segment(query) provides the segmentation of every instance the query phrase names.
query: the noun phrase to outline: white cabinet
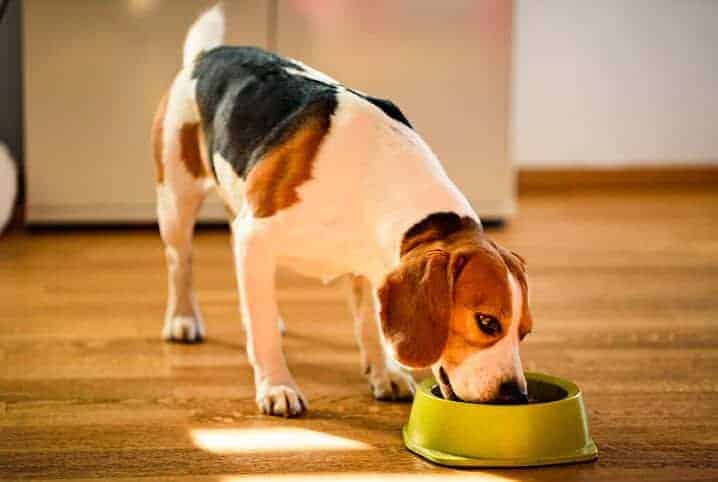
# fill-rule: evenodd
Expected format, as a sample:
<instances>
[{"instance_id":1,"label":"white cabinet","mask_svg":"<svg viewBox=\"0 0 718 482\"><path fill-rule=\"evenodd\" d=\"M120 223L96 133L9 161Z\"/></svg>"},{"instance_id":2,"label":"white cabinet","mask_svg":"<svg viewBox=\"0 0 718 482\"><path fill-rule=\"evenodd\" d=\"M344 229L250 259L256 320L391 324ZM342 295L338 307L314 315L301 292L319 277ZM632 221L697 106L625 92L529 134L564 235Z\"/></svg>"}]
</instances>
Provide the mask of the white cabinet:
<instances>
[{"instance_id":1,"label":"white cabinet","mask_svg":"<svg viewBox=\"0 0 718 482\"><path fill-rule=\"evenodd\" d=\"M152 222L155 218L154 177L149 138L150 125L158 101L180 67L182 44L188 27L200 11L214 3L208 0L25 0L23 4L25 129L27 188L27 219L29 223L116 222ZM228 43L276 47L278 51L319 68L352 87L395 101L441 158L448 171L484 217L504 217L513 210L513 173L506 153L510 55L511 3L488 0L445 2L410 0L383 2L336 0L319 2L246 0L226 2ZM215 198L205 205L204 219L224 219L224 210Z\"/></svg>"},{"instance_id":2,"label":"white cabinet","mask_svg":"<svg viewBox=\"0 0 718 482\"><path fill-rule=\"evenodd\" d=\"M209 0L28 0L23 2L25 128L27 188L26 195L28 223L96 223L151 222L155 219L154 165L152 160L149 133L156 106L181 65L182 47L187 29L201 11L215 3ZM265 46L267 37L267 1L227 1L228 41ZM205 203L204 219L225 219L224 209L216 198Z\"/></svg>"}]
</instances>

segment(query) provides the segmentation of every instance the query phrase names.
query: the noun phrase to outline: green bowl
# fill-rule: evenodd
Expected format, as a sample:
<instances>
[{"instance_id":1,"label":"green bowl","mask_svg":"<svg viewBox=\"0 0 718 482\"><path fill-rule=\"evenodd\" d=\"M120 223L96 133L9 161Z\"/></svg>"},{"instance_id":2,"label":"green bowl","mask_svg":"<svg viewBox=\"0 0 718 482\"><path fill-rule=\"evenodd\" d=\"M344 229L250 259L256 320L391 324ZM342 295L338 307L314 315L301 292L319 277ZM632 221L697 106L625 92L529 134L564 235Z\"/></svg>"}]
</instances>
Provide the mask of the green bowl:
<instances>
[{"instance_id":1,"label":"green bowl","mask_svg":"<svg viewBox=\"0 0 718 482\"><path fill-rule=\"evenodd\" d=\"M573 382L540 373L526 373L529 395L539 402L521 405L503 405L470 403L447 400L432 393L437 383L431 377L418 385L409 420L403 429L404 442L409 450L435 463L448 466L479 467L524 467L589 461L597 458L597 448L590 436L587 416L581 391Z\"/></svg>"}]
</instances>

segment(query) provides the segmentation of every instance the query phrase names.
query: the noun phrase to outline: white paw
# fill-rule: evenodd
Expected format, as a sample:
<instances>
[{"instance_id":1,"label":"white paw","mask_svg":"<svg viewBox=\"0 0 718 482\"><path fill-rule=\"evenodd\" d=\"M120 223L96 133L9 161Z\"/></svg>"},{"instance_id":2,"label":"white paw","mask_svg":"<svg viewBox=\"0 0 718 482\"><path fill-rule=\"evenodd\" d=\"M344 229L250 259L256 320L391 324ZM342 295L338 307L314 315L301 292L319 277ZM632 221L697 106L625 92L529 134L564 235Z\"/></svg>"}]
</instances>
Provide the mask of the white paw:
<instances>
[{"instance_id":1,"label":"white paw","mask_svg":"<svg viewBox=\"0 0 718 482\"><path fill-rule=\"evenodd\" d=\"M415 391L415 383L412 377L408 374L403 372L397 367L370 367L368 377L373 396L378 400L409 400L413 398Z\"/></svg>"},{"instance_id":2,"label":"white paw","mask_svg":"<svg viewBox=\"0 0 718 482\"><path fill-rule=\"evenodd\" d=\"M280 384L276 385L265 384L257 388L257 392L256 401L259 409L263 414L288 417L294 417L302 415L307 410L307 404L305 398L293 384Z\"/></svg>"},{"instance_id":3,"label":"white paw","mask_svg":"<svg viewBox=\"0 0 718 482\"><path fill-rule=\"evenodd\" d=\"M162 332L162 336L163 340L184 343L197 343L203 340L205 335L203 323L200 318L189 316L176 316L167 319Z\"/></svg>"}]
</instances>

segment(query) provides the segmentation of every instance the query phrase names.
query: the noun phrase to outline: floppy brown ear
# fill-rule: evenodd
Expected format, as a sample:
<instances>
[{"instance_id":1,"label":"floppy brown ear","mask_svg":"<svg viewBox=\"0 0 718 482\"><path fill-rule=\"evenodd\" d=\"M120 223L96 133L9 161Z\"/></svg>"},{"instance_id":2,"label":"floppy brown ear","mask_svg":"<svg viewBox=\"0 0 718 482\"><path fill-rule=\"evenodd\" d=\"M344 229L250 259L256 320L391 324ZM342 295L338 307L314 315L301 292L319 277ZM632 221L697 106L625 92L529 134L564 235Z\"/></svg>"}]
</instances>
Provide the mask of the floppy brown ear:
<instances>
[{"instance_id":1,"label":"floppy brown ear","mask_svg":"<svg viewBox=\"0 0 718 482\"><path fill-rule=\"evenodd\" d=\"M509 268L513 272L515 271L525 273L527 264L526 260L522 256L515 252L507 249L491 240L489 240L490 244L495 248Z\"/></svg>"},{"instance_id":2,"label":"floppy brown ear","mask_svg":"<svg viewBox=\"0 0 718 482\"><path fill-rule=\"evenodd\" d=\"M392 347L397 361L406 366L414 368L423 368L431 365L439 359L447 342L452 301L448 275L449 255L445 252L433 252L422 257L404 262L399 268L388 276L378 292L381 308L381 324L385 339Z\"/></svg>"},{"instance_id":3,"label":"floppy brown ear","mask_svg":"<svg viewBox=\"0 0 718 482\"><path fill-rule=\"evenodd\" d=\"M523 257L512 251L507 250L500 246L495 245L498 251L511 272L517 280L522 292L522 312L520 322L519 331L522 336L532 331L533 322L529 307L528 290L528 286L526 272L526 262Z\"/></svg>"},{"instance_id":4,"label":"floppy brown ear","mask_svg":"<svg viewBox=\"0 0 718 482\"><path fill-rule=\"evenodd\" d=\"M510 251L510 255L511 254L520 261L521 265L525 272L525 269L527 264L525 259L520 255L517 253L513 251Z\"/></svg>"}]
</instances>

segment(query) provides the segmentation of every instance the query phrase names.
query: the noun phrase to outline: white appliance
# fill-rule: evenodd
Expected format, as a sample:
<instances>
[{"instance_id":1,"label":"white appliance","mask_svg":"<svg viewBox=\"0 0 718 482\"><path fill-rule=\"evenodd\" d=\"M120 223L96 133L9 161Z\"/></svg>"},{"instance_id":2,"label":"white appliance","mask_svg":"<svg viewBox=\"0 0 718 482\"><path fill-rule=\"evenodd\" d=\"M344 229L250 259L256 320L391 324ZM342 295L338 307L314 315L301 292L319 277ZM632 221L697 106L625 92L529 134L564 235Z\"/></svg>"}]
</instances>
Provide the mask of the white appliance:
<instances>
[{"instance_id":1,"label":"white appliance","mask_svg":"<svg viewBox=\"0 0 718 482\"><path fill-rule=\"evenodd\" d=\"M199 12L214 2L189 0L122 0L82 1L31 0L23 2L26 169L26 218L29 223L122 223L151 222L155 220L154 180L149 131L156 104L181 64L181 48L187 29ZM449 2L418 1L368 2L337 0L323 2L242 0L226 2L228 42L270 47L320 69L355 88L396 102L444 162L451 177L457 182L483 217L502 218L514 210L514 175L507 156L508 111L511 23L511 2L477 1ZM222 204L215 197L205 204L202 220L224 220Z\"/></svg>"}]
</instances>

